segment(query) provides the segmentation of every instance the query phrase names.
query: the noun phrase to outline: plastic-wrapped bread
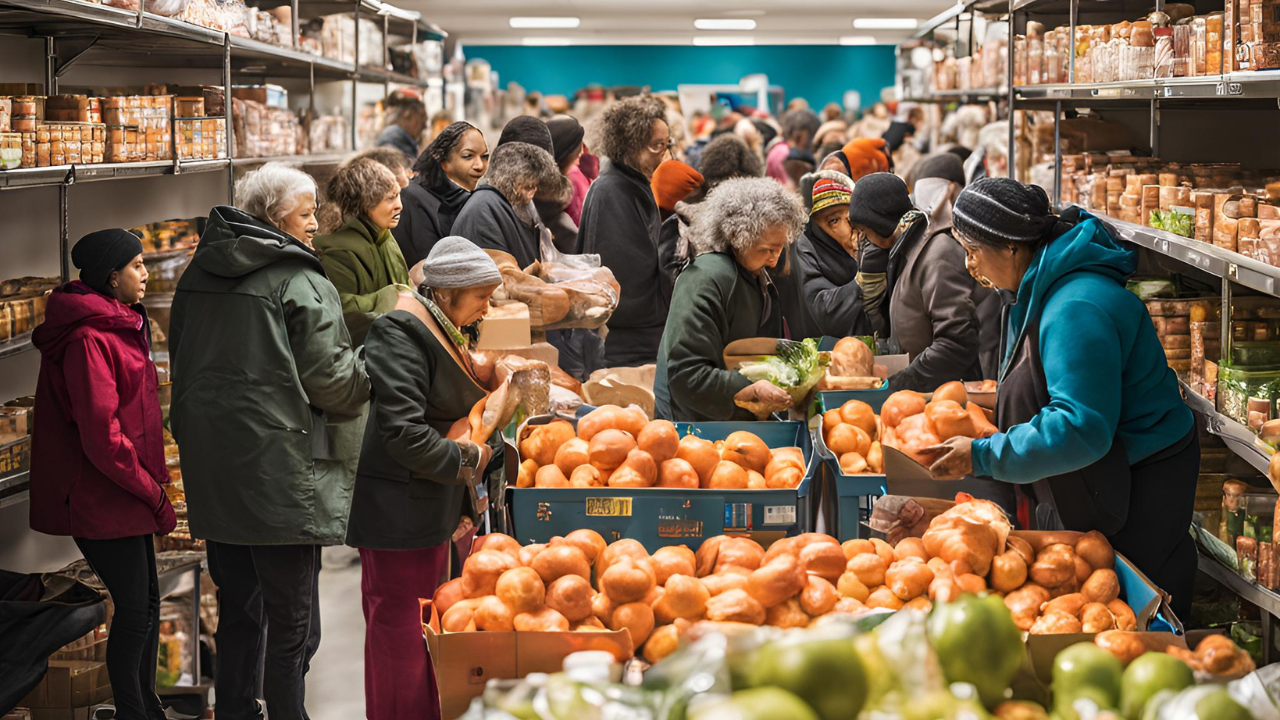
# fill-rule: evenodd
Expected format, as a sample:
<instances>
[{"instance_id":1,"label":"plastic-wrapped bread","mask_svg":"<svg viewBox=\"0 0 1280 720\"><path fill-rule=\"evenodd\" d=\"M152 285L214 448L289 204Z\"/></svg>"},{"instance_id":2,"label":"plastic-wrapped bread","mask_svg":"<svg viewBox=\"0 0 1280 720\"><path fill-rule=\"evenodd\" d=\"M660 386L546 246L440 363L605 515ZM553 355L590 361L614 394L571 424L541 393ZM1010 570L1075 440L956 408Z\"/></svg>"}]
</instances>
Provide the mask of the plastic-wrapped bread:
<instances>
[{"instance_id":1,"label":"plastic-wrapped bread","mask_svg":"<svg viewBox=\"0 0 1280 720\"><path fill-rule=\"evenodd\" d=\"M605 325L618 303L620 287L609 269L584 261L580 264L565 262L535 263L526 269L519 268L513 257L506 253L489 250L503 276L503 291L508 298L528 304L531 327L545 329L582 328L594 329ZM560 256L561 259L589 258L594 256Z\"/></svg>"}]
</instances>

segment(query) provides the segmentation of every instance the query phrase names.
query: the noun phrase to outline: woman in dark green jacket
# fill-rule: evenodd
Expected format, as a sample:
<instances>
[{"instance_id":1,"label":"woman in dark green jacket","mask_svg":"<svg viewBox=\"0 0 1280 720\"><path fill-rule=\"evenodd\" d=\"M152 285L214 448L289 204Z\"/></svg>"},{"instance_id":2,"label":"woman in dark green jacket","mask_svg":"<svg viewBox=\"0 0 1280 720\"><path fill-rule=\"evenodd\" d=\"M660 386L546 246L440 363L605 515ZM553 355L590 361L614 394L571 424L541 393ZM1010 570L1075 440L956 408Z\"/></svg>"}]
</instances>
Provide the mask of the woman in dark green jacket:
<instances>
[{"instance_id":1,"label":"woman in dark green jacket","mask_svg":"<svg viewBox=\"0 0 1280 720\"><path fill-rule=\"evenodd\" d=\"M480 484L492 453L491 446L471 442L468 414L487 393L472 366L466 329L482 319L502 278L496 265L483 250L459 236L441 238L426 259L420 296L403 297L395 310L373 321L365 349L374 397L359 464L348 532L348 545L359 548L362 561L362 594L366 622L365 685L366 713L368 720L396 720L412 717L437 717L439 703L421 630L419 598L431 598L447 565L450 542L467 528L458 521L464 513L479 518L483 511L470 488ZM490 438L492 446L500 448L500 439Z\"/></svg>"},{"instance_id":2,"label":"woman in dark green jacket","mask_svg":"<svg viewBox=\"0 0 1280 720\"><path fill-rule=\"evenodd\" d=\"M798 198L772 179L745 178L726 181L707 198L691 229L691 246L698 256L676 281L667 322L660 347L655 384L655 411L659 418L683 421L753 420L756 416L737 405L735 401L758 401L777 411L791 406L790 395L767 381L751 382L742 374L725 369L723 349L734 340L755 337L783 337L783 323L778 291L769 275L803 228L806 215Z\"/></svg>"},{"instance_id":3,"label":"woman in dark green jacket","mask_svg":"<svg viewBox=\"0 0 1280 720\"><path fill-rule=\"evenodd\" d=\"M358 158L341 166L328 185L328 199L336 205L343 223L337 230L314 239L325 271L339 294L346 323L354 343L361 346L372 319L394 308L399 293L410 289L407 263L391 231L398 225L403 207L400 197L401 188L393 173L383 165L369 158Z\"/></svg>"}]
</instances>

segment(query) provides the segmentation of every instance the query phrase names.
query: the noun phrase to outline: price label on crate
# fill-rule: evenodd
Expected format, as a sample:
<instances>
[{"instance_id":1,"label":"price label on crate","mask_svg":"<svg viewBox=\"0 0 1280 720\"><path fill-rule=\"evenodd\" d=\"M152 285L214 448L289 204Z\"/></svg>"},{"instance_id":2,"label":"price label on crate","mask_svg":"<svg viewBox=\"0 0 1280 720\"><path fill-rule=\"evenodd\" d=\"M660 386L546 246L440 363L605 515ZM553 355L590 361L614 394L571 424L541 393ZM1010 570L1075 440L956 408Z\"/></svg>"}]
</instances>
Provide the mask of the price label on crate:
<instances>
[{"instance_id":1,"label":"price label on crate","mask_svg":"<svg viewBox=\"0 0 1280 720\"><path fill-rule=\"evenodd\" d=\"M764 525L792 525L796 523L797 515L795 506L791 505L784 505L782 506L765 506L764 511Z\"/></svg>"},{"instance_id":2,"label":"price label on crate","mask_svg":"<svg viewBox=\"0 0 1280 720\"><path fill-rule=\"evenodd\" d=\"M590 497L585 499L585 515L591 517L630 517L632 513L632 498L614 497Z\"/></svg>"},{"instance_id":3,"label":"price label on crate","mask_svg":"<svg viewBox=\"0 0 1280 720\"><path fill-rule=\"evenodd\" d=\"M748 531L752 529L752 503L725 503L725 507L723 528L725 532L736 531Z\"/></svg>"}]
</instances>

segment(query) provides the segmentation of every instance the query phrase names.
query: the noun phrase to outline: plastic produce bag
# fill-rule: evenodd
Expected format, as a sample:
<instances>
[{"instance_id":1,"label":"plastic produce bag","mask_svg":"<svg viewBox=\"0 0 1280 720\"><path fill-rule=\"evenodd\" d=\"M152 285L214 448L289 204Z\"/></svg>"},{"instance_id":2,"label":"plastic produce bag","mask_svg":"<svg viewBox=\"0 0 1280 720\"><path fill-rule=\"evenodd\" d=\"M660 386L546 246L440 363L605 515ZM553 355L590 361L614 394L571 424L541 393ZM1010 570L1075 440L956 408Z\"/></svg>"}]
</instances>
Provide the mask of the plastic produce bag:
<instances>
[{"instance_id":1,"label":"plastic produce bag","mask_svg":"<svg viewBox=\"0 0 1280 720\"><path fill-rule=\"evenodd\" d=\"M620 295L620 287L610 270L601 266L598 255L566 255L559 252L550 241L549 234L544 230L542 242L542 260L526 268L520 268L510 254L492 250L487 251L497 264L503 276L503 292L508 298L525 303L529 308L531 327L542 330L577 328L597 329L605 325L617 307Z\"/></svg>"},{"instance_id":2,"label":"plastic produce bag","mask_svg":"<svg viewBox=\"0 0 1280 720\"><path fill-rule=\"evenodd\" d=\"M814 389L823 377L831 360L831 353L818 351L818 342L812 338L799 342L777 339L773 355L760 355L737 363L737 371L753 382L766 380L786 391L791 398L794 406L803 407ZM764 407L755 407L753 403L739 403L740 406L762 417L767 414ZM725 350L727 362L736 353L735 347L739 343L732 343ZM757 341L753 339L746 342L753 344Z\"/></svg>"}]
</instances>

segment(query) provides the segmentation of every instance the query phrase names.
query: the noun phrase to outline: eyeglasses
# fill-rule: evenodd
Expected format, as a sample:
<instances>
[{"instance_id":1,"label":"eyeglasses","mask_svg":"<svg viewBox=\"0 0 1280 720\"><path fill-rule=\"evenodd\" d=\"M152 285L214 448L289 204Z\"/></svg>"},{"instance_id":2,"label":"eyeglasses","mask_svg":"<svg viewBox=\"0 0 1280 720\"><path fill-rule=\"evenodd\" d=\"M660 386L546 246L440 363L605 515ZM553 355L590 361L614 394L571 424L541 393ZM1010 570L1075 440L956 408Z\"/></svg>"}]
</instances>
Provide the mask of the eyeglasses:
<instances>
[{"instance_id":1,"label":"eyeglasses","mask_svg":"<svg viewBox=\"0 0 1280 720\"><path fill-rule=\"evenodd\" d=\"M670 151L674 147L675 141L669 137L667 140L651 144L646 148L652 153L659 154Z\"/></svg>"}]
</instances>

